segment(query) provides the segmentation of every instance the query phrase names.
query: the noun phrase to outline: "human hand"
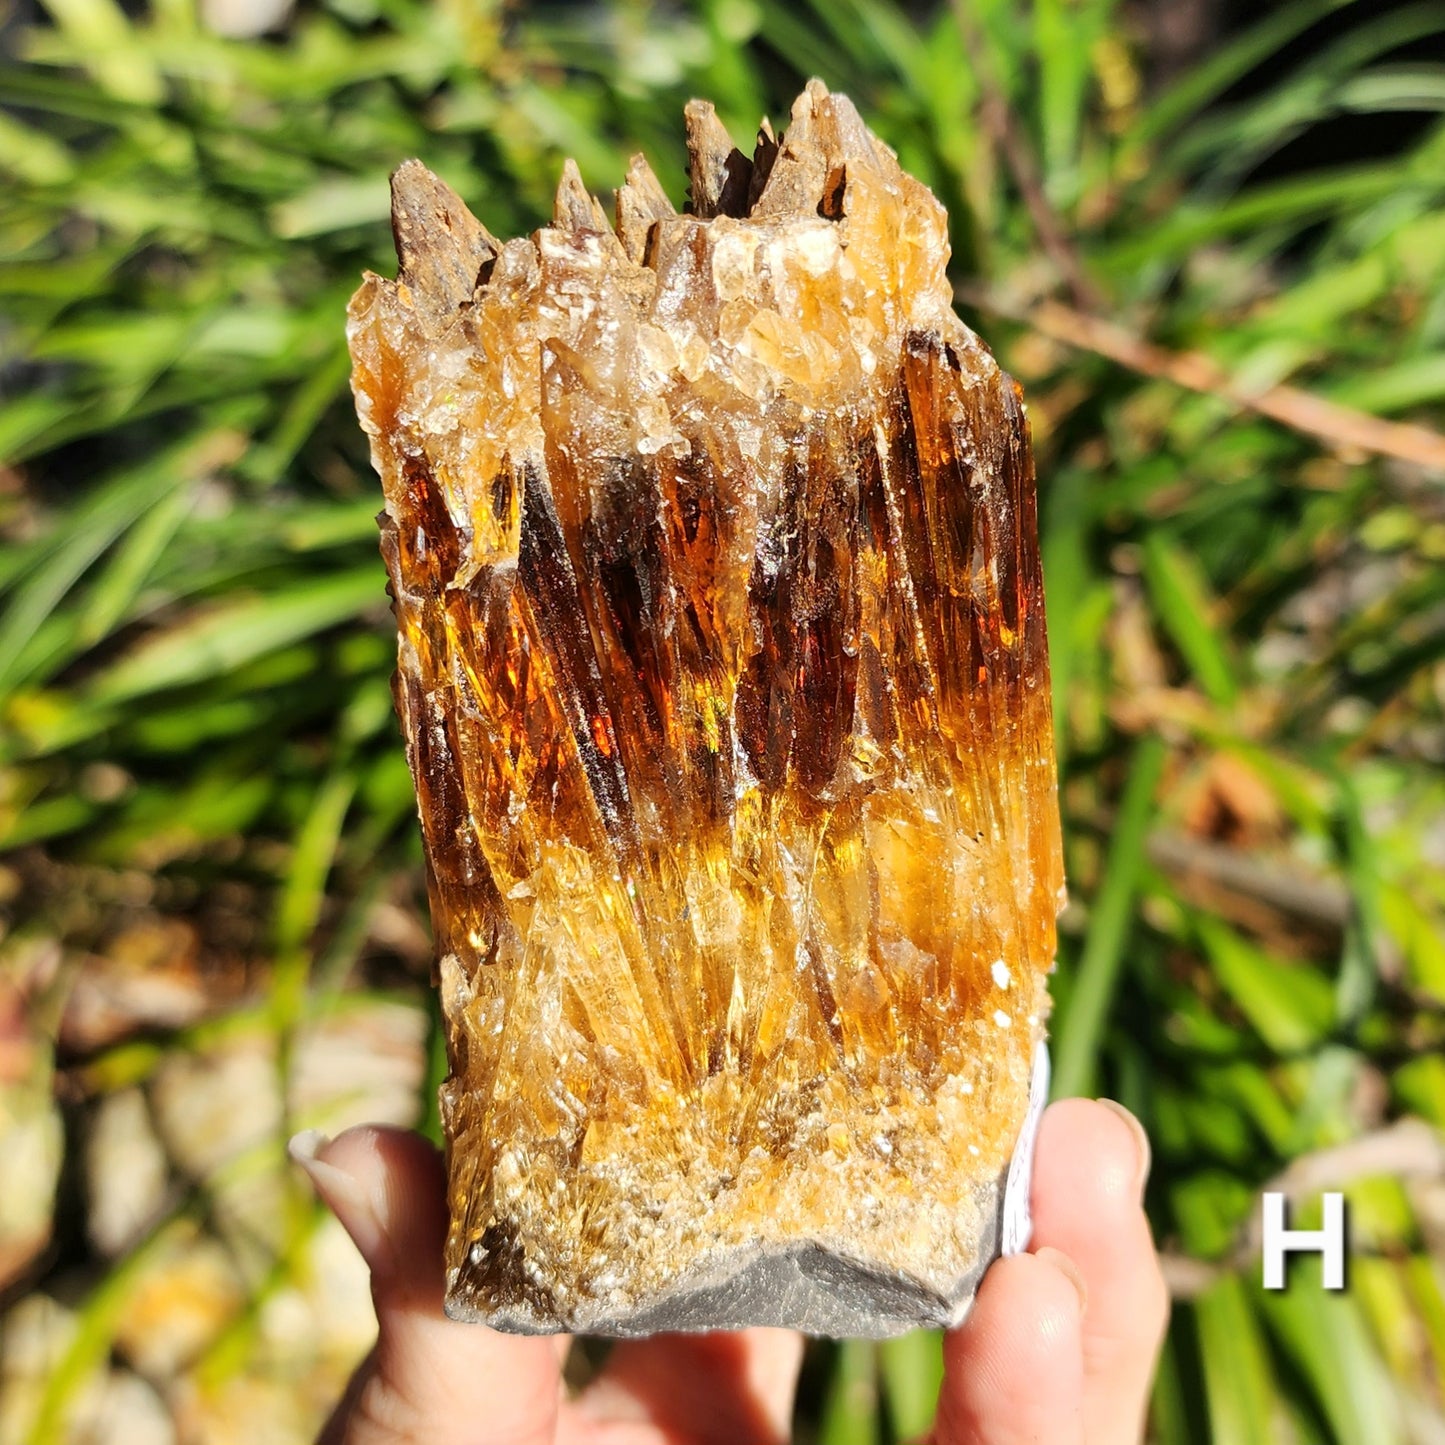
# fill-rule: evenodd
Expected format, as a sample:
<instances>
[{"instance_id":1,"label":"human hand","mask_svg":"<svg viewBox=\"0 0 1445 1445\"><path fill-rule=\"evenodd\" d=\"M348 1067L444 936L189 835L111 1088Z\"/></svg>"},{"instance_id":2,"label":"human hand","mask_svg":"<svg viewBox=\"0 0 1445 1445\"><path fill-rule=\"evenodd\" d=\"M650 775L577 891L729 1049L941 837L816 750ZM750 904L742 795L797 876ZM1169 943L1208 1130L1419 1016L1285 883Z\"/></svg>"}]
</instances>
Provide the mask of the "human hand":
<instances>
[{"instance_id":1,"label":"human hand","mask_svg":"<svg viewBox=\"0 0 1445 1445\"><path fill-rule=\"evenodd\" d=\"M323 1445L728 1445L779 1445L788 1439L802 1340L793 1332L759 1328L729 1333L662 1336L618 1343L598 1377L575 1399L568 1398L560 1379L568 1338L517 1337L446 1319L442 1306L446 1207L441 1157L425 1139L399 1130L361 1126L329 1142L310 1134L293 1141L293 1152L370 1266L380 1334L321 1437ZM967 1322L944 1338L945 1373L933 1437L936 1445L1133 1445L1141 1438L1149 1386L1167 1315L1167 1297L1141 1198L1149 1161L1147 1138L1131 1114L1110 1103L1067 1099L1048 1108L1041 1123L1032 1188L1034 1235L1030 1253L1001 1260L988 1270Z\"/></svg>"}]
</instances>

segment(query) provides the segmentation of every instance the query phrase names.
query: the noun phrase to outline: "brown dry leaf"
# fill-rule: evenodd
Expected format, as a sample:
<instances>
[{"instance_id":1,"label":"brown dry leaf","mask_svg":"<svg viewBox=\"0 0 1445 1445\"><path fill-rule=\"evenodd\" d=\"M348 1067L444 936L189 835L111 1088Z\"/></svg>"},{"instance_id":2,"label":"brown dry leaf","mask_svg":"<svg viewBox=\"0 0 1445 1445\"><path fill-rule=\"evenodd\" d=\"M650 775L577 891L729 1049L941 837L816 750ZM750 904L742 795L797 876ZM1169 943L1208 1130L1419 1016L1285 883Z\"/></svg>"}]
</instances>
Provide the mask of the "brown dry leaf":
<instances>
[{"instance_id":1,"label":"brown dry leaf","mask_svg":"<svg viewBox=\"0 0 1445 1445\"><path fill-rule=\"evenodd\" d=\"M1222 751L1211 754L1185 787L1181 801L1181 821L1187 830L1199 836L1220 841L1242 848L1256 848L1279 841L1284 831L1284 815L1275 792L1258 771L1236 753Z\"/></svg>"},{"instance_id":2,"label":"brown dry leaf","mask_svg":"<svg viewBox=\"0 0 1445 1445\"><path fill-rule=\"evenodd\" d=\"M121 930L103 951L88 955L76 973L62 1016L59 1040L67 1052L89 1053L145 1028L175 1029L215 1012L226 998L202 972L199 939L195 928L182 920L151 914Z\"/></svg>"}]
</instances>

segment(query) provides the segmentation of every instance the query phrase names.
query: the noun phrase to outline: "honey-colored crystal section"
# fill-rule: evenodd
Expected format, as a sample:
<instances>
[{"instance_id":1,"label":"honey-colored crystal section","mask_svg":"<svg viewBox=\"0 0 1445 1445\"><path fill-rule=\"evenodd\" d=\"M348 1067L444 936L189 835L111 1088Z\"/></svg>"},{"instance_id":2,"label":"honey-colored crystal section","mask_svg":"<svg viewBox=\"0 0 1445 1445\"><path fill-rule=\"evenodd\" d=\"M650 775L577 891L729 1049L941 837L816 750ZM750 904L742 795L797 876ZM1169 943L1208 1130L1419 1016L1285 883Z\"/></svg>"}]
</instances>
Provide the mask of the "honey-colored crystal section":
<instances>
[{"instance_id":1,"label":"honey-colored crystal section","mask_svg":"<svg viewBox=\"0 0 1445 1445\"><path fill-rule=\"evenodd\" d=\"M1042 1034L1062 881L1032 462L1018 389L951 309L945 212L863 125L852 104L812 82L779 137L764 124L751 160L734 148L708 104L687 107L691 207L678 215L643 158L633 160L611 222L568 163L549 227L500 244L445 185L414 161L393 178L399 278L366 277L349 311L357 406L386 495L382 529L400 639L396 697L420 803L451 1067L442 1095L450 1174L448 1311L510 1330L631 1332L771 1323L870 1335L959 1318L997 1244L1003 1180L1027 1109L1031 1061Z\"/></svg>"}]
</instances>

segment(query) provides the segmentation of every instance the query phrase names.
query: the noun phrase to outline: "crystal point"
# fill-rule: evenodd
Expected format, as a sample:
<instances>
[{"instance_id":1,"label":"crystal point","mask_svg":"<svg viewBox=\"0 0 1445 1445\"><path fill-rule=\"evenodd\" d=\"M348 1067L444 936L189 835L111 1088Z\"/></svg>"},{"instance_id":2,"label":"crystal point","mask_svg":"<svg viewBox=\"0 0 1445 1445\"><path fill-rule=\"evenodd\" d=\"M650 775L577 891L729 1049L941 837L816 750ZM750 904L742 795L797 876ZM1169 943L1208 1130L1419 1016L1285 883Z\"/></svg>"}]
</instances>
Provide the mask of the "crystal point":
<instances>
[{"instance_id":1,"label":"crystal point","mask_svg":"<svg viewBox=\"0 0 1445 1445\"><path fill-rule=\"evenodd\" d=\"M678 215L640 157L617 195L615 232L569 162L550 227L499 246L445 186L413 161L393 187L400 277L367 277L349 313L354 392L387 500L381 523L400 639L395 696L418 792L451 1070L441 1095L449 1161L448 1311L508 1330L617 1333L784 1323L820 1333L879 1335L960 1318L999 1242L1006 1180L1029 1106L1031 1066L1043 1033L1062 882L1032 463L1019 391L951 308L944 210L865 127L851 103L811 83L783 135L763 126L751 161L735 148L709 105L687 108L692 213Z\"/></svg>"},{"instance_id":2,"label":"crystal point","mask_svg":"<svg viewBox=\"0 0 1445 1445\"><path fill-rule=\"evenodd\" d=\"M404 162L392 176L392 225L402 277L428 313L443 321L450 320L459 306L470 301L482 267L498 253L498 243L476 219L458 195L417 160Z\"/></svg>"},{"instance_id":3,"label":"crystal point","mask_svg":"<svg viewBox=\"0 0 1445 1445\"><path fill-rule=\"evenodd\" d=\"M747 215L753 163L736 147L710 101L692 100L685 108L686 131L690 165L690 196L692 214L704 219L720 215L742 217Z\"/></svg>"}]
</instances>

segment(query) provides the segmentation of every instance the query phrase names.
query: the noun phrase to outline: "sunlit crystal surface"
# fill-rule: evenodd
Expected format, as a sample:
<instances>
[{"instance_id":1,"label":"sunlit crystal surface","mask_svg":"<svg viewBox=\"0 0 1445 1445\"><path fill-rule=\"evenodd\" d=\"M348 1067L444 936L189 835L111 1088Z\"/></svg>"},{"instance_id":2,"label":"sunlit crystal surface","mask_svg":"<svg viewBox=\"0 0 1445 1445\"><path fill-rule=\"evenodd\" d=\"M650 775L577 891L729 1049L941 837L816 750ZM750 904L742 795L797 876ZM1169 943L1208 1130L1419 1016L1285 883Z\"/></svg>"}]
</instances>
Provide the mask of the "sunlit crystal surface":
<instances>
[{"instance_id":1,"label":"sunlit crystal surface","mask_svg":"<svg viewBox=\"0 0 1445 1445\"><path fill-rule=\"evenodd\" d=\"M733 148L708 105L688 107L691 211L678 215L641 157L632 163L611 224L568 164L548 228L499 244L442 183L413 161L393 178L399 278L366 277L349 313L356 400L384 486L383 540L400 636L396 697L421 808L451 1067L442 1097L450 1169L449 1309L518 1330L819 1322L754 1301L658 1316L654 1304L724 1280L758 1253L844 1261L947 1301L991 1244L1000 1186L1026 1107L1030 1059L1042 1032L1062 881L1031 455L1018 390L951 308L944 210L863 125L851 103L812 83L778 139L765 126L751 161Z\"/></svg>"}]
</instances>

